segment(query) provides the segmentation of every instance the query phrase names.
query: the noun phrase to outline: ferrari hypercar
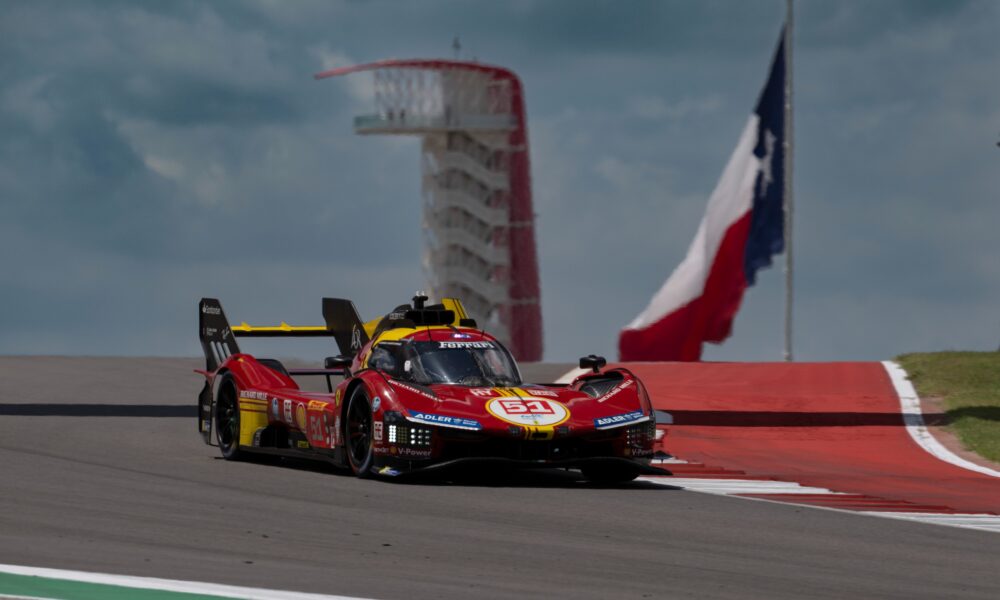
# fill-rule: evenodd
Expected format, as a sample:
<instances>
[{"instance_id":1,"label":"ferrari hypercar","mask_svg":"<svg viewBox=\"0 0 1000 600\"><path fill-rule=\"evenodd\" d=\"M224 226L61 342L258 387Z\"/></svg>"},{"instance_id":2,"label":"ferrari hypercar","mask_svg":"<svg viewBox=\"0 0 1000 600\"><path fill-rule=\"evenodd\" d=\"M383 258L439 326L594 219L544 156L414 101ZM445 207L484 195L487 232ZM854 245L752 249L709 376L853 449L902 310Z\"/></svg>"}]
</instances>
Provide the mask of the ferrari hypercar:
<instances>
[{"instance_id":1,"label":"ferrari hypercar","mask_svg":"<svg viewBox=\"0 0 1000 600\"><path fill-rule=\"evenodd\" d=\"M409 303L365 324L351 300L324 297L322 306L325 325L310 327L230 325L218 300L204 297L199 304L199 333L206 360L205 382L199 397L198 428L206 443L218 446L224 458L232 461L261 453L322 459L349 469L359 476L391 476L446 469L463 465L579 469L588 480L601 483L627 482L644 472L665 473L650 466L656 432L654 411L643 384L626 368L607 368L605 359L590 354L579 363L586 371L568 385L524 383L516 363L505 347L468 317L460 301L450 297L430 306L420 293ZM280 361L240 352L236 337L304 337L327 336L334 338L341 354L325 358L322 369L288 369ZM296 381L296 377L325 377L326 392L305 391Z\"/></svg>"}]
</instances>

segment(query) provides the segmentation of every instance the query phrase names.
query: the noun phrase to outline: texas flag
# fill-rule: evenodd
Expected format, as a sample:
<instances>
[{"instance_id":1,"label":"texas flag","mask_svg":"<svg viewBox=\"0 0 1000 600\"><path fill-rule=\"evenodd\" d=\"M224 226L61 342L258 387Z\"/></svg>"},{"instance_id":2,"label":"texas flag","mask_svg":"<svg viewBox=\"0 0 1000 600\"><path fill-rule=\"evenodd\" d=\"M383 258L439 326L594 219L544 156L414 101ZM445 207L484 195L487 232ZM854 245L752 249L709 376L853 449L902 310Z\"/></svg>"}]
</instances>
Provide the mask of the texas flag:
<instances>
[{"instance_id":1,"label":"texas flag","mask_svg":"<svg viewBox=\"0 0 1000 600\"><path fill-rule=\"evenodd\" d=\"M767 81L756 106L721 177L709 199L705 214L685 257L642 312L619 333L619 352L621 361L663 360L696 361L700 359L702 342L722 343L729 335L745 289L754 283L757 270L772 264L772 256L784 250L784 122L785 74L784 35L782 35Z\"/></svg>"}]
</instances>

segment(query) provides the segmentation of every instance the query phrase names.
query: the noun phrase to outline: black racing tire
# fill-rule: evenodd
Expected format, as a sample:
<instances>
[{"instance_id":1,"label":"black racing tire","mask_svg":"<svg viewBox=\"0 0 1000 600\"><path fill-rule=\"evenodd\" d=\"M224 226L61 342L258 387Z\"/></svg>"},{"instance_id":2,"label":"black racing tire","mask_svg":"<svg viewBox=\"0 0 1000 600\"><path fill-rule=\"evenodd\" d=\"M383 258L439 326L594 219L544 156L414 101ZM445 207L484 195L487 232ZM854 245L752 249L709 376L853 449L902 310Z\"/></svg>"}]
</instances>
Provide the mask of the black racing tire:
<instances>
[{"instance_id":1,"label":"black racing tire","mask_svg":"<svg viewBox=\"0 0 1000 600\"><path fill-rule=\"evenodd\" d=\"M229 373L223 375L218 390L214 415L217 442L224 459L229 460L242 460L246 453L240 450L239 446L240 430L240 417L238 401L238 392L235 380Z\"/></svg>"},{"instance_id":2,"label":"black racing tire","mask_svg":"<svg viewBox=\"0 0 1000 600\"><path fill-rule=\"evenodd\" d=\"M637 478L640 474L639 469L626 465L611 463L597 463L581 467L581 471L584 477L592 483L599 485L616 485L630 482Z\"/></svg>"},{"instance_id":3,"label":"black racing tire","mask_svg":"<svg viewBox=\"0 0 1000 600\"><path fill-rule=\"evenodd\" d=\"M344 426L345 432L345 449L350 467L354 474L360 478L371 477L374 457L372 440L373 420L370 400L363 385L358 385L350 394L345 411Z\"/></svg>"}]
</instances>

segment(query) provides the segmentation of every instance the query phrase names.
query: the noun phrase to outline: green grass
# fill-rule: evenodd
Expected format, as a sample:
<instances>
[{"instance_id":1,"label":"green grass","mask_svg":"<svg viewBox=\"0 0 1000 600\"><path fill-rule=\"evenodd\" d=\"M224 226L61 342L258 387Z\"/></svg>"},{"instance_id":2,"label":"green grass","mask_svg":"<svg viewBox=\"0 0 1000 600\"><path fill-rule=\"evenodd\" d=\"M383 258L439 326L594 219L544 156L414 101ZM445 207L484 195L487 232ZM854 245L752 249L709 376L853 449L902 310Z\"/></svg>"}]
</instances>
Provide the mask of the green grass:
<instances>
[{"instance_id":1,"label":"green grass","mask_svg":"<svg viewBox=\"0 0 1000 600\"><path fill-rule=\"evenodd\" d=\"M946 423L967 448L994 462L1000 462L1000 352L939 352L905 354L898 357L897 361L905 368L920 397L939 397L946 408Z\"/></svg>"}]
</instances>

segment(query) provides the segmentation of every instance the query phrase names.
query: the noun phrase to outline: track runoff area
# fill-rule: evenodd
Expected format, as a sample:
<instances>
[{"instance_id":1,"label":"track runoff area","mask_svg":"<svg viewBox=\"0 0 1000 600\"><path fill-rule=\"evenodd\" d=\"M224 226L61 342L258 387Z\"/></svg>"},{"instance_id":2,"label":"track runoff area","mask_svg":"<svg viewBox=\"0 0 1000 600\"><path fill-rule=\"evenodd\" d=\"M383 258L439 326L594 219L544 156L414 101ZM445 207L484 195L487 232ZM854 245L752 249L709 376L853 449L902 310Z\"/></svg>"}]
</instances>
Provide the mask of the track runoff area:
<instances>
[{"instance_id":1,"label":"track runoff area","mask_svg":"<svg viewBox=\"0 0 1000 600\"><path fill-rule=\"evenodd\" d=\"M856 512L868 516L896 518L1000 533L1000 471L955 455L930 434L924 420L919 399L904 370L893 361L877 363L628 363L648 388L656 408L672 413L675 423L661 428L664 434L659 443L666 456L659 461L671 470L674 477L647 477L643 480L700 492ZM580 370L565 374L563 381L571 380Z\"/></svg>"},{"instance_id":2,"label":"track runoff area","mask_svg":"<svg viewBox=\"0 0 1000 600\"><path fill-rule=\"evenodd\" d=\"M858 515L857 519L884 517L979 531L987 548L1000 528L1000 472L965 460L943 448L925 428L919 401L903 370L893 363L775 364L631 363L627 365L641 377L658 409L672 413L674 423L662 426L659 461L675 474L671 477L645 477L623 489L646 485ZM39 598L66 600L130 598L147 599L269 598L289 600L389 597L400 595L375 588L371 594L347 587L350 596L272 590L293 587L287 579L256 587L173 579L106 574L92 571L40 568L70 564L59 551L12 552L4 539L6 563L21 554L35 558L34 565L0 564L0 598ZM0 423L11 424L19 403L37 415L86 416L195 416L180 413L182 405L129 406L129 398L106 404L67 405L26 393L16 405L9 396L13 388L0 388L4 395ZM132 398L149 390L173 388L182 369L159 380L126 381L114 376L120 397ZM303 473L247 464L259 479L294 477ZM526 368L528 378L551 380L566 370L536 365ZM85 363L66 377L77 383L95 368ZM82 447L79 464L105 466ZM412 487L380 482L370 483L397 492ZM101 542L114 549L116 534L108 531ZM140 471L126 461L119 465L123 473ZM561 497L583 491L558 489L553 490ZM111 429L95 432L93 439L106 439ZM659 495L650 493L642 502L661 502ZM20 473L5 473L8 486ZM235 466L217 460L219 471ZM577 370L563 374L561 381L571 380ZM74 441L88 445L86 432ZM766 527L753 535L774 535ZM232 572L218 577L233 582ZM261 583L262 579L249 577L247 583ZM276 505L262 507L265 511L277 511ZM166 569L165 574L192 572ZM138 518L156 520L156 514ZM91 381L98 387L109 382ZM766 595L781 596L775 589ZM135 370L124 366L122 374ZM37 454L47 455L43 445ZM54 449L48 458L60 456ZM50 562L38 557L52 555ZM610 505L597 511L614 510Z\"/></svg>"}]
</instances>

